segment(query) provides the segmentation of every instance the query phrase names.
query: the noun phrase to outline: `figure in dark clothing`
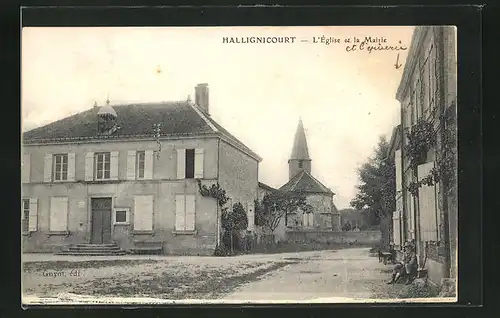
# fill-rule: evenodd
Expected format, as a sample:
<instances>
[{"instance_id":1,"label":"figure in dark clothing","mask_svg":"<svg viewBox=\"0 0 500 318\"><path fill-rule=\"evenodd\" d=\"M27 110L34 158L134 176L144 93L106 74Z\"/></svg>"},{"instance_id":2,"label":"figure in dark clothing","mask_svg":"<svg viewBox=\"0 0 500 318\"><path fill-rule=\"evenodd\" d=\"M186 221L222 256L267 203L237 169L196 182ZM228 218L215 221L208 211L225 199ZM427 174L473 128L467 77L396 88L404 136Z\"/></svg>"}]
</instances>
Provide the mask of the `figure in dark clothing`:
<instances>
[{"instance_id":1,"label":"figure in dark clothing","mask_svg":"<svg viewBox=\"0 0 500 318\"><path fill-rule=\"evenodd\" d=\"M343 231L350 231L352 227L351 226L350 222L348 221L346 222L345 222L343 227Z\"/></svg>"},{"instance_id":2,"label":"figure in dark clothing","mask_svg":"<svg viewBox=\"0 0 500 318\"><path fill-rule=\"evenodd\" d=\"M395 265L392 275L391 281L387 284L395 284L402 276L405 280L406 285L412 282L413 275L417 269L417 259L415 251L413 245L409 244L405 244L404 249L405 249L403 259L402 261Z\"/></svg>"}]
</instances>

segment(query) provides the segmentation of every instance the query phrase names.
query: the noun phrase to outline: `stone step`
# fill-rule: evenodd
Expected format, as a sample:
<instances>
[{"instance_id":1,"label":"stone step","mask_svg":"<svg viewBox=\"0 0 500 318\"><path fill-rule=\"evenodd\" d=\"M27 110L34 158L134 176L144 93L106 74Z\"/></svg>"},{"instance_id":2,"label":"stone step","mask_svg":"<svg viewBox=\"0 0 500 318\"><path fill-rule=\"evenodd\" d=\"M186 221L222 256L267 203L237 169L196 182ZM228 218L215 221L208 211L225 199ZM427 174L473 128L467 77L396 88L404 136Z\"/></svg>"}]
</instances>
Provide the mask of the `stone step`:
<instances>
[{"instance_id":1,"label":"stone step","mask_svg":"<svg viewBox=\"0 0 500 318\"><path fill-rule=\"evenodd\" d=\"M90 251L99 250L110 250L108 251L120 250L120 247L118 246L108 246L110 247L102 246L91 246L93 247L85 246L71 246L67 249L72 250Z\"/></svg>"},{"instance_id":2,"label":"stone step","mask_svg":"<svg viewBox=\"0 0 500 318\"><path fill-rule=\"evenodd\" d=\"M124 255L127 253L121 249L116 243L100 244L87 244L83 243L81 244L71 245L64 251L56 254L59 255L63 255L86 256L107 256L120 255Z\"/></svg>"},{"instance_id":3,"label":"stone step","mask_svg":"<svg viewBox=\"0 0 500 318\"><path fill-rule=\"evenodd\" d=\"M76 252L64 251L66 252L62 252L55 254L58 255L78 256L115 256L124 255L128 254L124 251L110 252Z\"/></svg>"},{"instance_id":4,"label":"stone step","mask_svg":"<svg viewBox=\"0 0 500 318\"><path fill-rule=\"evenodd\" d=\"M98 250L73 250L69 249L62 252L77 253L110 253L110 254L114 253L118 253L122 251L123 250L108 250L104 249Z\"/></svg>"},{"instance_id":5,"label":"stone step","mask_svg":"<svg viewBox=\"0 0 500 318\"><path fill-rule=\"evenodd\" d=\"M82 247L112 247L119 246L115 243L97 244L94 244L80 243L73 246Z\"/></svg>"}]
</instances>

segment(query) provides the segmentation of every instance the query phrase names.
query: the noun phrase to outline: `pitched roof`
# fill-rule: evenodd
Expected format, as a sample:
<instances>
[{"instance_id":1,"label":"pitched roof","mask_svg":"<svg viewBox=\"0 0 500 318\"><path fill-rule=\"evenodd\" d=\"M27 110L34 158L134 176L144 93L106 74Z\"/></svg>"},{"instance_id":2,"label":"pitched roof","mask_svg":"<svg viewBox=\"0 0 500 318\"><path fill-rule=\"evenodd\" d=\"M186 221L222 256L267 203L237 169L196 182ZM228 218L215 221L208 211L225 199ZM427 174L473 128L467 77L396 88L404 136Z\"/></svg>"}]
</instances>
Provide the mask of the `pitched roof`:
<instances>
[{"instance_id":1,"label":"pitched roof","mask_svg":"<svg viewBox=\"0 0 500 318\"><path fill-rule=\"evenodd\" d=\"M272 187L261 182L258 182L258 186L261 188L265 189L269 191L278 191L278 190Z\"/></svg>"},{"instance_id":2,"label":"pitched roof","mask_svg":"<svg viewBox=\"0 0 500 318\"><path fill-rule=\"evenodd\" d=\"M97 135L98 112L102 108L96 107L31 130L23 132L23 143L41 143L63 141L112 139L119 139L139 137L154 138L154 124L161 124L161 137L212 135L218 136L239 148L251 156L260 161L260 157L216 122L201 111L197 106L185 101L176 102L146 103L119 105L111 105L117 115L116 122L119 129L111 135Z\"/></svg>"},{"instance_id":3,"label":"pitched roof","mask_svg":"<svg viewBox=\"0 0 500 318\"><path fill-rule=\"evenodd\" d=\"M295 135L294 143L290 159L309 160L310 160L308 149L307 142L303 125L301 118L299 121Z\"/></svg>"},{"instance_id":4,"label":"pitched roof","mask_svg":"<svg viewBox=\"0 0 500 318\"><path fill-rule=\"evenodd\" d=\"M295 192L318 193L323 193L330 194L334 195L334 193L320 182L316 179L310 174L304 170L301 170L285 184L279 190L287 192Z\"/></svg>"}]
</instances>

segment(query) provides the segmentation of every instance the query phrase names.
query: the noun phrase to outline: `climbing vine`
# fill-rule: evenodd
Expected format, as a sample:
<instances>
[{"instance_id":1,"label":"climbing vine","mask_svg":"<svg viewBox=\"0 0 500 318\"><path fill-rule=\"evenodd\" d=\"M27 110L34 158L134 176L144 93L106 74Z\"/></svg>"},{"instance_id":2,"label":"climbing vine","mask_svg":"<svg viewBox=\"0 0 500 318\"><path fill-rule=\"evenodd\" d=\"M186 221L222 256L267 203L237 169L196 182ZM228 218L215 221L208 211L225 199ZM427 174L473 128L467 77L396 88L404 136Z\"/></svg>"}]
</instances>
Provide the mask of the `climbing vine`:
<instances>
[{"instance_id":1,"label":"climbing vine","mask_svg":"<svg viewBox=\"0 0 500 318\"><path fill-rule=\"evenodd\" d=\"M410 161L410 165L412 169L416 169L418 166L424 159L428 152L435 144L436 140L436 136L433 125L431 122L426 121L420 118L415 125L410 128L412 129L407 128L405 132L408 140L408 142L404 149Z\"/></svg>"},{"instance_id":2,"label":"climbing vine","mask_svg":"<svg viewBox=\"0 0 500 318\"><path fill-rule=\"evenodd\" d=\"M408 186L408 191L414 196L418 196L418 189L424 186L432 186L439 182L443 181L448 184L454 181L456 166L455 162L456 146L456 129L452 122L451 125L441 125L441 129L443 129L444 133L441 138L440 153L436 166L431 169L428 175L421 177L419 181L411 181ZM433 123L420 119L412 129L406 131L408 142L404 149L410 161L410 167L415 171L420 163L421 164L427 153L431 148L436 146L436 133ZM441 123L452 121L445 113L440 117Z\"/></svg>"},{"instance_id":3,"label":"climbing vine","mask_svg":"<svg viewBox=\"0 0 500 318\"><path fill-rule=\"evenodd\" d=\"M226 195L226 191L220 187L219 183L213 184L209 187L206 186L201 183L201 180L197 179L198 188L201 195L207 197L211 197L215 199L223 212L228 208L223 206L229 201L229 197Z\"/></svg>"}]
</instances>

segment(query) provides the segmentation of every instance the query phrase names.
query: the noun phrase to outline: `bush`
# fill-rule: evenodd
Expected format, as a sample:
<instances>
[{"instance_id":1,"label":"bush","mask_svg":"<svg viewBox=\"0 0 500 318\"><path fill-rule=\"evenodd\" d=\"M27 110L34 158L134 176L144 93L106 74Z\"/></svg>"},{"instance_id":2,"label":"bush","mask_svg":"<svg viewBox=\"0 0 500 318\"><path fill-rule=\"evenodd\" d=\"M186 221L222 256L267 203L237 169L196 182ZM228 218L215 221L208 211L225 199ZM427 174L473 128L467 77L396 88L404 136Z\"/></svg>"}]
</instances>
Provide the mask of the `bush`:
<instances>
[{"instance_id":1,"label":"bush","mask_svg":"<svg viewBox=\"0 0 500 318\"><path fill-rule=\"evenodd\" d=\"M230 255L230 250L223 244L219 244L221 245L217 245L214 252L214 256L226 256Z\"/></svg>"},{"instance_id":2,"label":"bush","mask_svg":"<svg viewBox=\"0 0 500 318\"><path fill-rule=\"evenodd\" d=\"M414 284L409 285L407 289L404 289L401 293L398 298L431 298L438 297L438 292L435 288L431 287L428 283L422 286L414 283Z\"/></svg>"}]
</instances>

